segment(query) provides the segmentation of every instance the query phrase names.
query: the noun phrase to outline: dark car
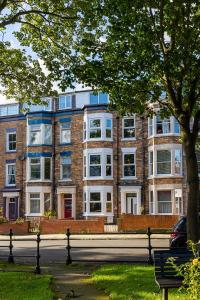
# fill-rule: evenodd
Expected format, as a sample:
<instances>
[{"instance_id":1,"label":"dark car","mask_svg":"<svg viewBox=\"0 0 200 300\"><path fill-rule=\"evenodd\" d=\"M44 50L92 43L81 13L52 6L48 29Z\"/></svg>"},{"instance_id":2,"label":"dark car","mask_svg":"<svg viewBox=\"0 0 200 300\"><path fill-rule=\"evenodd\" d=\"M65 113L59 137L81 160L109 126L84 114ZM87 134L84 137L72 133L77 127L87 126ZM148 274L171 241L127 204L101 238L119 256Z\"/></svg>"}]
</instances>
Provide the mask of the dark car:
<instances>
[{"instance_id":1,"label":"dark car","mask_svg":"<svg viewBox=\"0 0 200 300\"><path fill-rule=\"evenodd\" d=\"M183 248L187 247L187 243L186 245L187 239L187 229L186 225L187 221L186 217L182 217L174 226L170 237L170 248Z\"/></svg>"},{"instance_id":2,"label":"dark car","mask_svg":"<svg viewBox=\"0 0 200 300\"><path fill-rule=\"evenodd\" d=\"M187 246L187 219L186 217L182 217L174 226L171 234L170 241L170 248L186 248Z\"/></svg>"}]
</instances>

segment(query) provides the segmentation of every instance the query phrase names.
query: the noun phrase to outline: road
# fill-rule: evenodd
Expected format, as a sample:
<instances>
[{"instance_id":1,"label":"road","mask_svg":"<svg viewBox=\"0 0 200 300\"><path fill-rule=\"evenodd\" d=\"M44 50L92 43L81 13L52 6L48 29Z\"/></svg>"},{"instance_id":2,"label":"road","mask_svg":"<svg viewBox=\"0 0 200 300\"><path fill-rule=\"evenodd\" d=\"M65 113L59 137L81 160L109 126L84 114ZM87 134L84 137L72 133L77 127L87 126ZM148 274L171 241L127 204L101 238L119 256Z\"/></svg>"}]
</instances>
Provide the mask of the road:
<instances>
[{"instance_id":1,"label":"road","mask_svg":"<svg viewBox=\"0 0 200 300\"><path fill-rule=\"evenodd\" d=\"M119 248L122 247L147 247L148 243L147 239L142 236L128 236L122 235L122 237L118 236L111 237L106 235L104 236L90 236L84 237L77 236L72 237L71 243L71 254L72 260L102 261L130 261L139 262L148 260L148 249L133 249ZM66 249L67 241L65 240L56 240L57 236L51 240L41 240L40 245L41 265L48 265L52 263L63 263L66 261L67 253ZM35 264L35 258L26 257L24 256L36 255L36 241L26 241L31 237L30 236L22 238L16 236L13 242L13 255L16 256L20 255L22 257L15 257L15 262L20 263L26 263ZM159 238L153 237L151 241L153 247L159 248L160 247L169 247L169 240L167 235L164 239L161 235ZM0 247L1 252L0 256L5 255L5 257L0 259L1 260L6 260L9 252L8 247L4 248ZM0 246L4 245L8 245L8 241L2 241L0 236ZM108 247L107 249L102 249L97 247ZM58 237L64 238L64 235ZM16 239L20 239L20 241L15 240ZM114 249L109 247L116 247ZM86 249L85 247L91 247ZM35 238L35 236L31 238Z\"/></svg>"}]
</instances>

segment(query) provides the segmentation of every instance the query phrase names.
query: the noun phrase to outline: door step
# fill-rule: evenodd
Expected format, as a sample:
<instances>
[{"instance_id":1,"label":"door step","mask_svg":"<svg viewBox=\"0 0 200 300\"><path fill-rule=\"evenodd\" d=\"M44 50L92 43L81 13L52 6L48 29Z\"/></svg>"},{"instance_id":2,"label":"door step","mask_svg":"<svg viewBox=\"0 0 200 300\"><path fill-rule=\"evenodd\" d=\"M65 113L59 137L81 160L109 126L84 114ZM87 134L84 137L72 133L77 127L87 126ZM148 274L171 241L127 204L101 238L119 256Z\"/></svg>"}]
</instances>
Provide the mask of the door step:
<instances>
[{"instance_id":1,"label":"door step","mask_svg":"<svg viewBox=\"0 0 200 300\"><path fill-rule=\"evenodd\" d=\"M104 232L107 233L111 233L118 232L118 225L104 225Z\"/></svg>"}]
</instances>

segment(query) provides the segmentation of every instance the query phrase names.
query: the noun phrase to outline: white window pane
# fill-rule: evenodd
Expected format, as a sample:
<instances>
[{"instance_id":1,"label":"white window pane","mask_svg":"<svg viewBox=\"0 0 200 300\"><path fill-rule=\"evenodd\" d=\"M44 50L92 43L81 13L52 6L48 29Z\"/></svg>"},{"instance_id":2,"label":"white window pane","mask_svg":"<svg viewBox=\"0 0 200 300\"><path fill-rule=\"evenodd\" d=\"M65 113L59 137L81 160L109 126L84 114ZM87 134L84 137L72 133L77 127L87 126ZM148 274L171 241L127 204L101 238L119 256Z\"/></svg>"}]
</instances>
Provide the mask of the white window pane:
<instances>
[{"instance_id":1,"label":"white window pane","mask_svg":"<svg viewBox=\"0 0 200 300\"><path fill-rule=\"evenodd\" d=\"M70 143L71 141L71 130L67 129L62 129L61 134L61 143Z\"/></svg>"},{"instance_id":2,"label":"white window pane","mask_svg":"<svg viewBox=\"0 0 200 300\"><path fill-rule=\"evenodd\" d=\"M174 170L175 174L179 174L180 176L181 172L181 160L182 162L181 154L181 150L179 149L175 149L175 159Z\"/></svg>"},{"instance_id":3,"label":"white window pane","mask_svg":"<svg viewBox=\"0 0 200 300\"><path fill-rule=\"evenodd\" d=\"M52 143L52 126L50 125L45 125L44 129L45 127L44 138L44 143L49 145L50 144Z\"/></svg>"}]
</instances>

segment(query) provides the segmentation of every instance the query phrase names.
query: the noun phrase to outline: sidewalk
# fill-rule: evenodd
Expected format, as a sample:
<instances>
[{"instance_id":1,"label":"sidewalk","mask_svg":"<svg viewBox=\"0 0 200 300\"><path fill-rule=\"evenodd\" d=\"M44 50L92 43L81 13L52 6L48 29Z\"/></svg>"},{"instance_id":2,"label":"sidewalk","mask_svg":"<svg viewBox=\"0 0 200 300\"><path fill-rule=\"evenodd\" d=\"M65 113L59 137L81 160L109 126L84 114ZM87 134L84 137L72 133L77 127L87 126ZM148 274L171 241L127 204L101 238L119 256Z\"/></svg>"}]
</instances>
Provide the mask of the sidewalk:
<instances>
[{"instance_id":1,"label":"sidewalk","mask_svg":"<svg viewBox=\"0 0 200 300\"><path fill-rule=\"evenodd\" d=\"M118 233L120 234L86 234L88 235L82 234L79 235L73 234L70 235L70 239L83 240L119 240L140 239L147 239L147 235L145 234L124 234ZM54 239L66 239L66 234L51 234L45 235L41 234L41 238L49 240ZM36 238L36 234L31 234L27 235L15 235L13 236L13 240L24 239L34 239ZM151 238L156 239L169 239L170 235L168 234L153 234L152 233ZM0 240L7 240L9 236L7 235L0 235Z\"/></svg>"},{"instance_id":2,"label":"sidewalk","mask_svg":"<svg viewBox=\"0 0 200 300\"><path fill-rule=\"evenodd\" d=\"M95 270L96 266L92 265L76 264L69 266L64 266L57 264L55 265L51 265L50 267L46 267L44 272L53 275L54 278L53 283L53 289L55 293L54 300L80 299L81 300L109 300L109 296L108 298L102 290L96 289L94 285L88 282L88 280L91 276L91 273Z\"/></svg>"}]
</instances>

